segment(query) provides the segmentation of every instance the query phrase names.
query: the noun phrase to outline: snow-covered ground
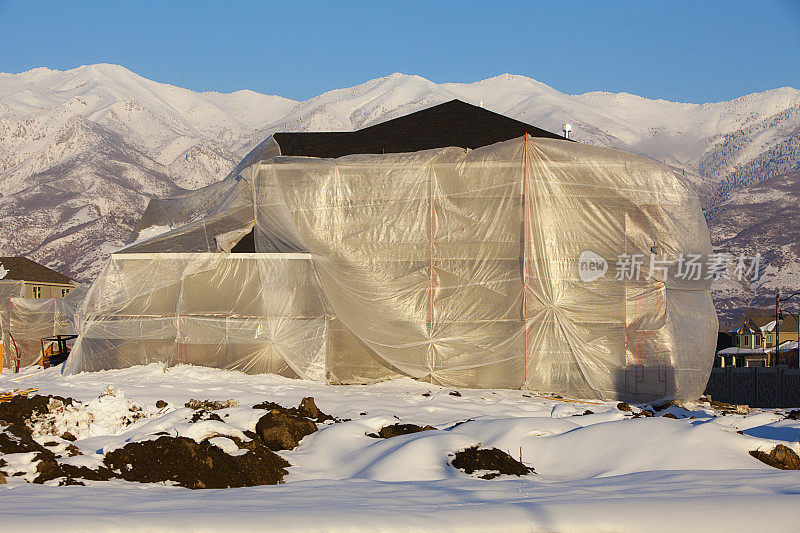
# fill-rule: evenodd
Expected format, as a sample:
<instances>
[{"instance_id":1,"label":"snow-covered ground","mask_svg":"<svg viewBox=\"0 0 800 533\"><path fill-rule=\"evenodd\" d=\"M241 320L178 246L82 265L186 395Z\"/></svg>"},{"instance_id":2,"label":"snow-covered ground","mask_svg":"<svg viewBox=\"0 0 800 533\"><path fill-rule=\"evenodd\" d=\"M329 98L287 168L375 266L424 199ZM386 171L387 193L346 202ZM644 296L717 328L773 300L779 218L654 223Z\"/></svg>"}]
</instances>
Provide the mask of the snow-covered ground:
<instances>
[{"instance_id":1,"label":"snow-covered ground","mask_svg":"<svg viewBox=\"0 0 800 533\"><path fill-rule=\"evenodd\" d=\"M151 365L143 367L62 377L57 369L0 375L0 391L38 386L40 393L71 397L85 403L42 423L42 432L55 423L57 432L71 430L83 455L71 459L88 465L105 451L169 426L182 435L200 440L212 421L182 426L188 399L237 400L239 405L217 411L230 431L251 430L262 413L251 405L267 400L295 407L303 397L313 396L320 410L347 421L324 425L293 450L279 453L292 464L282 485L245 488L193 490L160 484L141 484L117 480L62 487L53 482L35 486L16 476L0 487L0 523L9 530L137 530L426 531L747 531L760 530L795 531L800 520L800 471L775 470L750 456L748 450L769 450L782 443L799 452L800 421L785 420L782 411L753 410L747 415L721 415L707 404L695 403L658 412L654 417L633 418L613 403L557 401L522 391L459 389L460 397L450 390L406 379L369 386L334 386L267 375L254 376L201 367ZM524 477L504 476L489 480L469 476L450 465L450 454L476 444L502 449L537 472ZM378 440L365 435L397 422L434 425L438 430ZM216 436L220 448L234 442ZM168 407L156 408L157 400L167 401ZM671 412L677 419L659 416Z\"/></svg>"}]
</instances>

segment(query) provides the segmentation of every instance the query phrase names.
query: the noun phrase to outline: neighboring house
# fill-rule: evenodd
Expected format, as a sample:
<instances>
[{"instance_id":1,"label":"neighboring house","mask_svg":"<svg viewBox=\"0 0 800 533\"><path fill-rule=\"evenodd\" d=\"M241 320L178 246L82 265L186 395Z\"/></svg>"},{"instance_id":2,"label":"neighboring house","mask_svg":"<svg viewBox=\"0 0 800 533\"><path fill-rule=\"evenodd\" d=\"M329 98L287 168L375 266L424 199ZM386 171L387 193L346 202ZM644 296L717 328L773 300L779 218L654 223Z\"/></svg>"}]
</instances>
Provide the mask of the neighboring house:
<instances>
[{"instance_id":1,"label":"neighboring house","mask_svg":"<svg viewBox=\"0 0 800 533\"><path fill-rule=\"evenodd\" d=\"M733 342L731 347L722 349L717 352L719 366L767 366L773 363L775 351L775 316L752 316L747 319L737 328L730 332ZM781 363L785 363L787 359L796 357L794 353L799 336L798 318L784 311L778 334L781 347L779 351Z\"/></svg>"},{"instance_id":2,"label":"neighboring house","mask_svg":"<svg viewBox=\"0 0 800 533\"><path fill-rule=\"evenodd\" d=\"M67 276L24 257L0 257L0 284L11 282L24 282L24 298L63 298L76 286L76 282Z\"/></svg>"},{"instance_id":3,"label":"neighboring house","mask_svg":"<svg viewBox=\"0 0 800 533\"><path fill-rule=\"evenodd\" d=\"M741 348L770 348L775 346L775 315L770 316L757 316L748 318L740 327L731 332L734 336L734 342L733 346ZM796 317L784 312L779 332L779 339L782 344L787 341L798 341L798 321Z\"/></svg>"}]
</instances>

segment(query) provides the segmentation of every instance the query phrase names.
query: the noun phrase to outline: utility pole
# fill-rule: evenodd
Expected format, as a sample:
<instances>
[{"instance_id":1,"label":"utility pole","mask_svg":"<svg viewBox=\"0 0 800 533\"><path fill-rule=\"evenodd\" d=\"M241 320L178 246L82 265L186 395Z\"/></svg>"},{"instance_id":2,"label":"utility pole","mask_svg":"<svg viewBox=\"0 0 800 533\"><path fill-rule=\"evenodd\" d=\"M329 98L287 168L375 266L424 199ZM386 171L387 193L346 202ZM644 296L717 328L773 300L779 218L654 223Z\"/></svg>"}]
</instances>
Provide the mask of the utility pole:
<instances>
[{"instance_id":1,"label":"utility pole","mask_svg":"<svg viewBox=\"0 0 800 533\"><path fill-rule=\"evenodd\" d=\"M775 314L776 318L775 323L775 361L773 366L777 366L778 361L780 341L779 342L780 320L780 289L777 289L776 293L775 308Z\"/></svg>"}]
</instances>

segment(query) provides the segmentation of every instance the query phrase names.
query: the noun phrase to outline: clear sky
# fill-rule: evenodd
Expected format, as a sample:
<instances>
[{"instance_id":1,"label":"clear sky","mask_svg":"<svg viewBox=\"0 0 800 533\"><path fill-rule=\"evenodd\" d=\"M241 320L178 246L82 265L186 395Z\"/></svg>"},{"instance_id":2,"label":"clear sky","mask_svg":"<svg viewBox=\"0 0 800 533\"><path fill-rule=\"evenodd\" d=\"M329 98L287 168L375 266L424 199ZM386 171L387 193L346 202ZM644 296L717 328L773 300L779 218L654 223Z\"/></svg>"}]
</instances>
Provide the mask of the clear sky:
<instances>
[{"instance_id":1,"label":"clear sky","mask_svg":"<svg viewBox=\"0 0 800 533\"><path fill-rule=\"evenodd\" d=\"M331 89L350 86L397 71L420 75L437 82L470 82L504 73L525 74L571 95L593 90L624 91L648 97L699 103L726 99L781 86L800 88L800 0L588 1L447 2L427 1L364 2L242 1L34 1L0 0L0 72L19 72L39 66L62 69L100 62L120 64L148 78L197 90L231 91L245 88L302 100Z\"/></svg>"}]
</instances>

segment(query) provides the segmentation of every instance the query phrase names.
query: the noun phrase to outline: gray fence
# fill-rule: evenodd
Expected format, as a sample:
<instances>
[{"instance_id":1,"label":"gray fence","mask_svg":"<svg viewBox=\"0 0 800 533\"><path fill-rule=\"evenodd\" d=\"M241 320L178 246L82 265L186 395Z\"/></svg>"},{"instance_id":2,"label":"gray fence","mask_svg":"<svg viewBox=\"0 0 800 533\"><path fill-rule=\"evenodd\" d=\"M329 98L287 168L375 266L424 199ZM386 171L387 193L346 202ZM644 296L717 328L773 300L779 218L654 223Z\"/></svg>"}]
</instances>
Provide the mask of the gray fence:
<instances>
[{"instance_id":1,"label":"gray fence","mask_svg":"<svg viewBox=\"0 0 800 533\"><path fill-rule=\"evenodd\" d=\"M746 404L752 407L771 407L794 408L800 407L800 369L789 369L783 365L776 367L729 367L713 369L706 388L706 394L710 395L713 400L734 404Z\"/></svg>"}]
</instances>

